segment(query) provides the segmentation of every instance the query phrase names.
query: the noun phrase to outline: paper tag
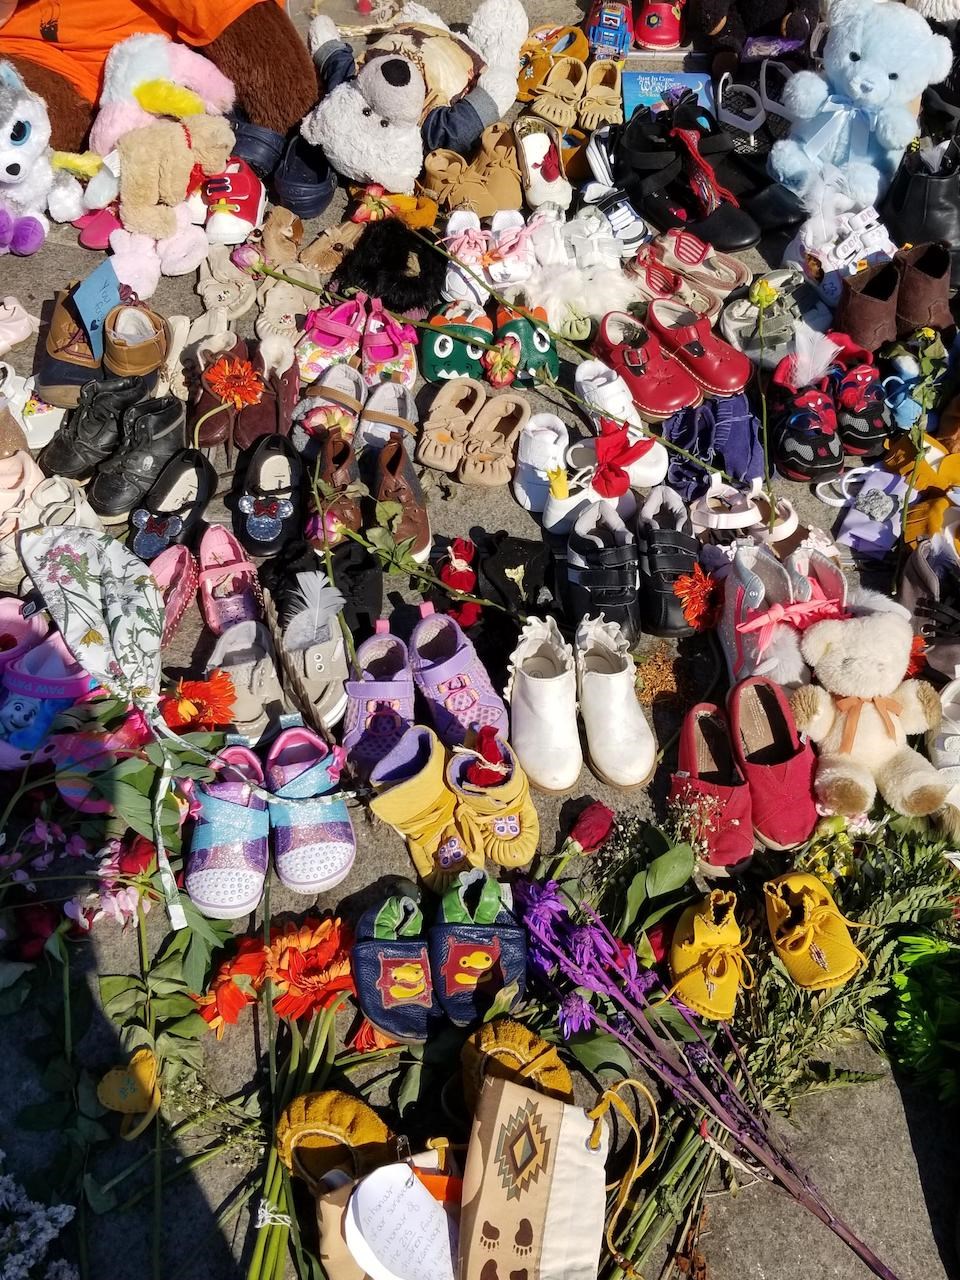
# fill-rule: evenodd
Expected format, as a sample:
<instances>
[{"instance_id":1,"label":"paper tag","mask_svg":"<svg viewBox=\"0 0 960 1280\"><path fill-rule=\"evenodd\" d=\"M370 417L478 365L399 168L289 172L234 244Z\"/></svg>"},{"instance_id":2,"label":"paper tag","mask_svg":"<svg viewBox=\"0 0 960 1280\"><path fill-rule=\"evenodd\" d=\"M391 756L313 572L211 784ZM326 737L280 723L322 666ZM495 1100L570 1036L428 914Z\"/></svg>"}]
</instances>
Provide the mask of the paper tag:
<instances>
[{"instance_id":1,"label":"paper tag","mask_svg":"<svg viewBox=\"0 0 960 1280\"><path fill-rule=\"evenodd\" d=\"M372 1280L454 1280L456 1258L458 1254L458 1225L403 1162L379 1169L361 1181L350 1198L344 1220L344 1234L347 1245L356 1262Z\"/></svg>"},{"instance_id":2,"label":"paper tag","mask_svg":"<svg viewBox=\"0 0 960 1280\"><path fill-rule=\"evenodd\" d=\"M72 299L80 320L84 328L94 357L98 361L102 359L104 346L103 335L103 326L108 313L121 303L119 282L110 258L106 260L74 290Z\"/></svg>"}]
</instances>

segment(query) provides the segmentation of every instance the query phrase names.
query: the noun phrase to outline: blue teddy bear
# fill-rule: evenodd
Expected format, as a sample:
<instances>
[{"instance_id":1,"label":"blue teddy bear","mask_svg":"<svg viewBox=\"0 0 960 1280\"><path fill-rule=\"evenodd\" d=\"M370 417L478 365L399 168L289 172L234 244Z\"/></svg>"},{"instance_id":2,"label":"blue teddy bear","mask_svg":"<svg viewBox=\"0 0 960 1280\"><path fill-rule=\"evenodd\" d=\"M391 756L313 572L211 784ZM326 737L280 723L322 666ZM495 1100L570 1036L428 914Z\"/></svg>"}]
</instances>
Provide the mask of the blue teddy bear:
<instances>
[{"instance_id":1,"label":"blue teddy bear","mask_svg":"<svg viewBox=\"0 0 960 1280\"><path fill-rule=\"evenodd\" d=\"M829 10L830 29L823 52L823 75L803 70L788 80L783 101L793 121L790 137L772 146L769 171L814 210L818 205L824 184L839 188L857 209L875 204L891 180L903 153L918 131L915 112L908 108L928 86L944 79L951 68L953 56L949 40L933 33L921 15L897 0L836 0Z\"/></svg>"}]
</instances>

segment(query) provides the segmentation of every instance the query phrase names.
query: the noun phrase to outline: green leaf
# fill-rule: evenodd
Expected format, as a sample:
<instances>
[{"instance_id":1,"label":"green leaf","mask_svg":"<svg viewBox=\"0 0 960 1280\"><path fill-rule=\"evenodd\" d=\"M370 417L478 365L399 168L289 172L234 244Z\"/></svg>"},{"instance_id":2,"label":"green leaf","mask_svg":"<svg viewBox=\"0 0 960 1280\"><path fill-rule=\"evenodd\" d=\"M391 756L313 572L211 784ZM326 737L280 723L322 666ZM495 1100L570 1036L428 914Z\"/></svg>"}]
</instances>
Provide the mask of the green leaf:
<instances>
[{"instance_id":1,"label":"green leaf","mask_svg":"<svg viewBox=\"0 0 960 1280\"><path fill-rule=\"evenodd\" d=\"M80 1074L77 1089L77 1097L80 1113L94 1120L105 1114L106 1110L100 1102L97 1093L97 1082L92 1072L84 1068Z\"/></svg>"},{"instance_id":2,"label":"green leaf","mask_svg":"<svg viewBox=\"0 0 960 1280\"><path fill-rule=\"evenodd\" d=\"M423 1071L423 1046L417 1046L411 1051L414 1060L406 1071L397 1096L397 1104L398 1112L402 1115L419 1101Z\"/></svg>"},{"instance_id":3,"label":"green leaf","mask_svg":"<svg viewBox=\"0 0 960 1280\"><path fill-rule=\"evenodd\" d=\"M183 974L186 990L195 994L201 994L204 990L212 952L204 940L186 928L178 932L191 935L183 958Z\"/></svg>"},{"instance_id":4,"label":"green leaf","mask_svg":"<svg viewBox=\"0 0 960 1280\"><path fill-rule=\"evenodd\" d=\"M637 873L633 878L627 891L625 905L623 914L618 932L622 935L635 921L641 905L645 901L647 894L646 884L647 872L644 870Z\"/></svg>"},{"instance_id":5,"label":"green leaf","mask_svg":"<svg viewBox=\"0 0 960 1280\"><path fill-rule=\"evenodd\" d=\"M646 876L646 887L649 898L653 899L678 890L689 880L693 873L695 865L695 858L692 848L687 843L675 846L652 861L647 869Z\"/></svg>"},{"instance_id":6,"label":"green leaf","mask_svg":"<svg viewBox=\"0 0 960 1280\"><path fill-rule=\"evenodd\" d=\"M490 1007L483 1017L484 1023L492 1022L495 1018L508 1014L519 997L519 985L516 980L501 988L497 993Z\"/></svg>"},{"instance_id":7,"label":"green leaf","mask_svg":"<svg viewBox=\"0 0 960 1280\"><path fill-rule=\"evenodd\" d=\"M47 938L43 949L45 954L49 955L57 962L61 964L66 964L67 960L66 946L61 930L58 928Z\"/></svg>"},{"instance_id":8,"label":"green leaf","mask_svg":"<svg viewBox=\"0 0 960 1280\"><path fill-rule=\"evenodd\" d=\"M131 1054L140 1048L148 1048L154 1051L156 1047L154 1038L145 1027L138 1023L130 1023L121 1030L120 1041L122 1047L127 1054Z\"/></svg>"},{"instance_id":9,"label":"green leaf","mask_svg":"<svg viewBox=\"0 0 960 1280\"><path fill-rule=\"evenodd\" d=\"M183 1017L165 1027L165 1034L184 1039L196 1039L206 1035L210 1030L210 1025L195 1010L195 1005L194 1010Z\"/></svg>"},{"instance_id":10,"label":"green leaf","mask_svg":"<svg viewBox=\"0 0 960 1280\"><path fill-rule=\"evenodd\" d=\"M378 526L395 533L404 514L404 510L401 503L394 501L376 502L375 509L375 521Z\"/></svg>"},{"instance_id":11,"label":"green leaf","mask_svg":"<svg viewBox=\"0 0 960 1280\"><path fill-rule=\"evenodd\" d=\"M162 746L156 742L149 742L145 748L145 753L150 763L158 769L162 770L166 763L166 754Z\"/></svg>"},{"instance_id":12,"label":"green leaf","mask_svg":"<svg viewBox=\"0 0 960 1280\"><path fill-rule=\"evenodd\" d=\"M32 977L28 974L24 974L11 986L0 992L0 1017L9 1016L19 1011L29 996L32 988Z\"/></svg>"},{"instance_id":13,"label":"green leaf","mask_svg":"<svg viewBox=\"0 0 960 1280\"><path fill-rule=\"evenodd\" d=\"M106 1190L97 1183L92 1174L87 1173L83 1178L83 1191L87 1202L94 1214L101 1215L114 1211L118 1204L118 1197L113 1189Z\"/></svg>"},{"instance_id":14,"label":"green leaf","mask_svg":"<svg viewBox=\"0 0 960 1280\"><path fill-rule=\"evenodd\" d=\"M143 990L132 987L121 992L104 1005L104 1011L111 1020L118 1022L130 1021L146 1005L146 996Z\"/></svg>"},{"instance_id":15,"label":"green leaf","mask_svg":"<svg viewBox=\"0 0 960 1280\"><path fill-rule=\"evenodd\" d=\"M151 1002L151 1009L157 1017L179 1019L196 1011L196 1005L189 995L178 993L159 997ZM205 1027L209 1024L204 1023Z\"/></svg>"},{"instance_id":16,"label":"green leaf","mask_svg":"<svg viewBox=\"0 0 960 1280\"><path fill-rule=\"evenodd\" d=\"M157 1037L157 1052L167 1066L173 1063L188 1066L195 1071L201 1070L204 1064L204 1052L203 1047L199 1042L171 1037L164 1032Z\"/></svg>"},{"instance_id":17,"label":"green leaf","mask_svg":"<svg viewBox=\"0 0 960 1280\"><path fill-rule=\"evenodd\" d=\"M21 1128L34 1132L51 1131L64 1128L75 1112L72 1097L62 1096L48 1099L42 1103L32 1104L21 1108L17 1113L16 1121Z\"/></svg>"},{"instance_id":18,"label":"green leaf","mask_svg":"<svg viewBox=\"0 0 960 1280\"><path fill-rule=\"evenodd\" d=\"M108 1141L110 1137L109 1131L96 1120L82 1114L78 1114L75 1127L77 1132L83 1141L89 1144Z\"/></svg>"},{"instance_id":19,"label":"green leaf","mask_svg":"<svg viewBox=\"0 0 960 1280\"><path fill-rule=\"evenodd\" d=\"M35 967L32 963L10 960L0 960L0 991L6 990L15 985L23 975L32 971Z\"/></svg>"},{"instance_id":20,"label":"green leaf","mask_svg":"<svg viewBox=\"0 0 960 1280\"><path fill-rule=\"evenodd\" d=\"M222 948L233 933L232 921L219 921L208 919L202 915L188 897L183 896L181 900L188 926L193 934L205 940L212 950Z\"/></svg>"},{"instance_id":21,"label":"green leaf","mask_svg":"<svg viewBox=\"0 0 960 1280\"><path fill-rule=\"evenodd\" d=\"M122 974L104 975L99 978L98 985L101 1002L105 1006L122 993L132 989L136 989L143 993L144 988L141 980L133 975Z\"/></svg>"},{"instance_id":22,"label":"green leaf","mask_svg":"<svg viewBox=\"0 0 960 1280\"><path fill-rule=\"evenodd\" d=\"M626 1049L616 1038L605 1032L588 1032L575 1033L567 1042L569 1049L585 1069L595 1074L604 1071L615 1071L624 1076L629 1075L633 1067L631 1056Z\"/></svg>"},{"instance_id":23,"label":"green leaf","mask_svg":"<svg viewBox=\"0 0 960 1280\"><path fill-rule=\"evenodd\" d=\"M71 1093L76 1083L76 1072L65 1057L55 1057L47 1063L46 1067L41 1076L41 1082L44 1088L53 1093Z\"/></svg>"}]
</instances>

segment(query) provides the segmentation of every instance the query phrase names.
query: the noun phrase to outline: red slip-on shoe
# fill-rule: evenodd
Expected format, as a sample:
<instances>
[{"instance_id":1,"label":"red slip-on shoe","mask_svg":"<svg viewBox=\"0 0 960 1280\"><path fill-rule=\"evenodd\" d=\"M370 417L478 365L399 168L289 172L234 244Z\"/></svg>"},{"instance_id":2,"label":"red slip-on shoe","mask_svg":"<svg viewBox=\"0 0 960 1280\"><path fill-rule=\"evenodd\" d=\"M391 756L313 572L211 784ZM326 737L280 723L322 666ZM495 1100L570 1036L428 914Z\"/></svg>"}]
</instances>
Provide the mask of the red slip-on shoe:
<instances>
[{"instance_id":1,"label":"red slip-on shoe","mask_svg":"<svg viewBox=\"0 0 960 1280\"><path fill-rule=\"evenodd\" d=\"M663 420L685 408L699 404L703 398L700 387L688 371L676 361L669 359L661 348L658 338L627 312L609 312L602 320L593 347L595 354L624 378L634 402L646 420Z\"/></svg>"},{"instance_id":2,"label":"red slip-on shoe","mask_svg":"<svg viewBox=\"0 0 960 1280\"><path fill-rule=\"evenodd\" d=\"M648 307L647 322L650 332L656 335L665 351L683 365L699 385L714 396L726 396L741 393L750 379L753 367L749 358L721 339L712 331L710 320L671 300L656 300Z\"/></svg>"},{"instance_id":3,"label":"red slip-on shoe","mask_svg":"<svg viewBox=\"0 0 960 1280\"><path fill-rule=\"evenodd\" d=\"M656 50L668 50L677 49L682 41L681 18L682 6L681 2L667 3L662 0L641 0L635 16L635 42L638 47Z\"/></svg>"},{"instance_id":4,"label":"red slip-on shoe","mask_svg":"<svg viewBox=\"0 0 960 1280\"><path fill-rule=\"evenodd\" d=\"M680 735L677 770L671 777L670 804L683 808L704 871L715 876L734 874L746 869L753 857L754 839L750 790L734 756L728 723L722 710L711 703L700 703L691 708L684 719Z\"/></svg>"},{"instance_id":5,"label":"red slip-on shoe","mask_svg":"<svg viewBox=\"0 0 960 1280\"><path fill-rule=\"evenodd\" d=\"M754 832L767 848L780 851L790 849L806 841L813 832L817 819L813 788L816 760L811 744L800 739L789 703L782 687L758 675L740 682L728 693L727 704L734 755L750 789Z\"/></svg>"}]
</instances>

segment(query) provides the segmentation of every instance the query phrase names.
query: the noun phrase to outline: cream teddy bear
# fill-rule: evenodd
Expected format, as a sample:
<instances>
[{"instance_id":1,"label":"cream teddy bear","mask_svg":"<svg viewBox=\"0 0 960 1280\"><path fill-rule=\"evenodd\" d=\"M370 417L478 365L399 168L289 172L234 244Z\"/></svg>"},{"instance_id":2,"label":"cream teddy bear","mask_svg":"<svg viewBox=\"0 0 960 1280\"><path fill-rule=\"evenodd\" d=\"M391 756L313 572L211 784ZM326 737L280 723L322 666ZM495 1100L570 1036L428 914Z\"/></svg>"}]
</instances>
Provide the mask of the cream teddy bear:
<instances>
[{"instance_id":1,"label":"cream teddy bear","mask_svg":"<svg viewBox=\"0 0 960 1280\"><path fill-rule=\"evenodd\" d=\"M909 662L913 636L909 622L894 613L881 612L847 619L822 621L810 627L803 636L801 651L819 684L801 687L792 694L791 703L798 729L816 743L820 752L814 789L819 802L834 812L852 817L870 810L878 790L885 801L901 814L912 816L930 815L942 806L949 789L929 760L907 745L907 735L920 734L940 724L941 703L933 687L923 681L903 679Z\"/></svg>"}]
</instances>

